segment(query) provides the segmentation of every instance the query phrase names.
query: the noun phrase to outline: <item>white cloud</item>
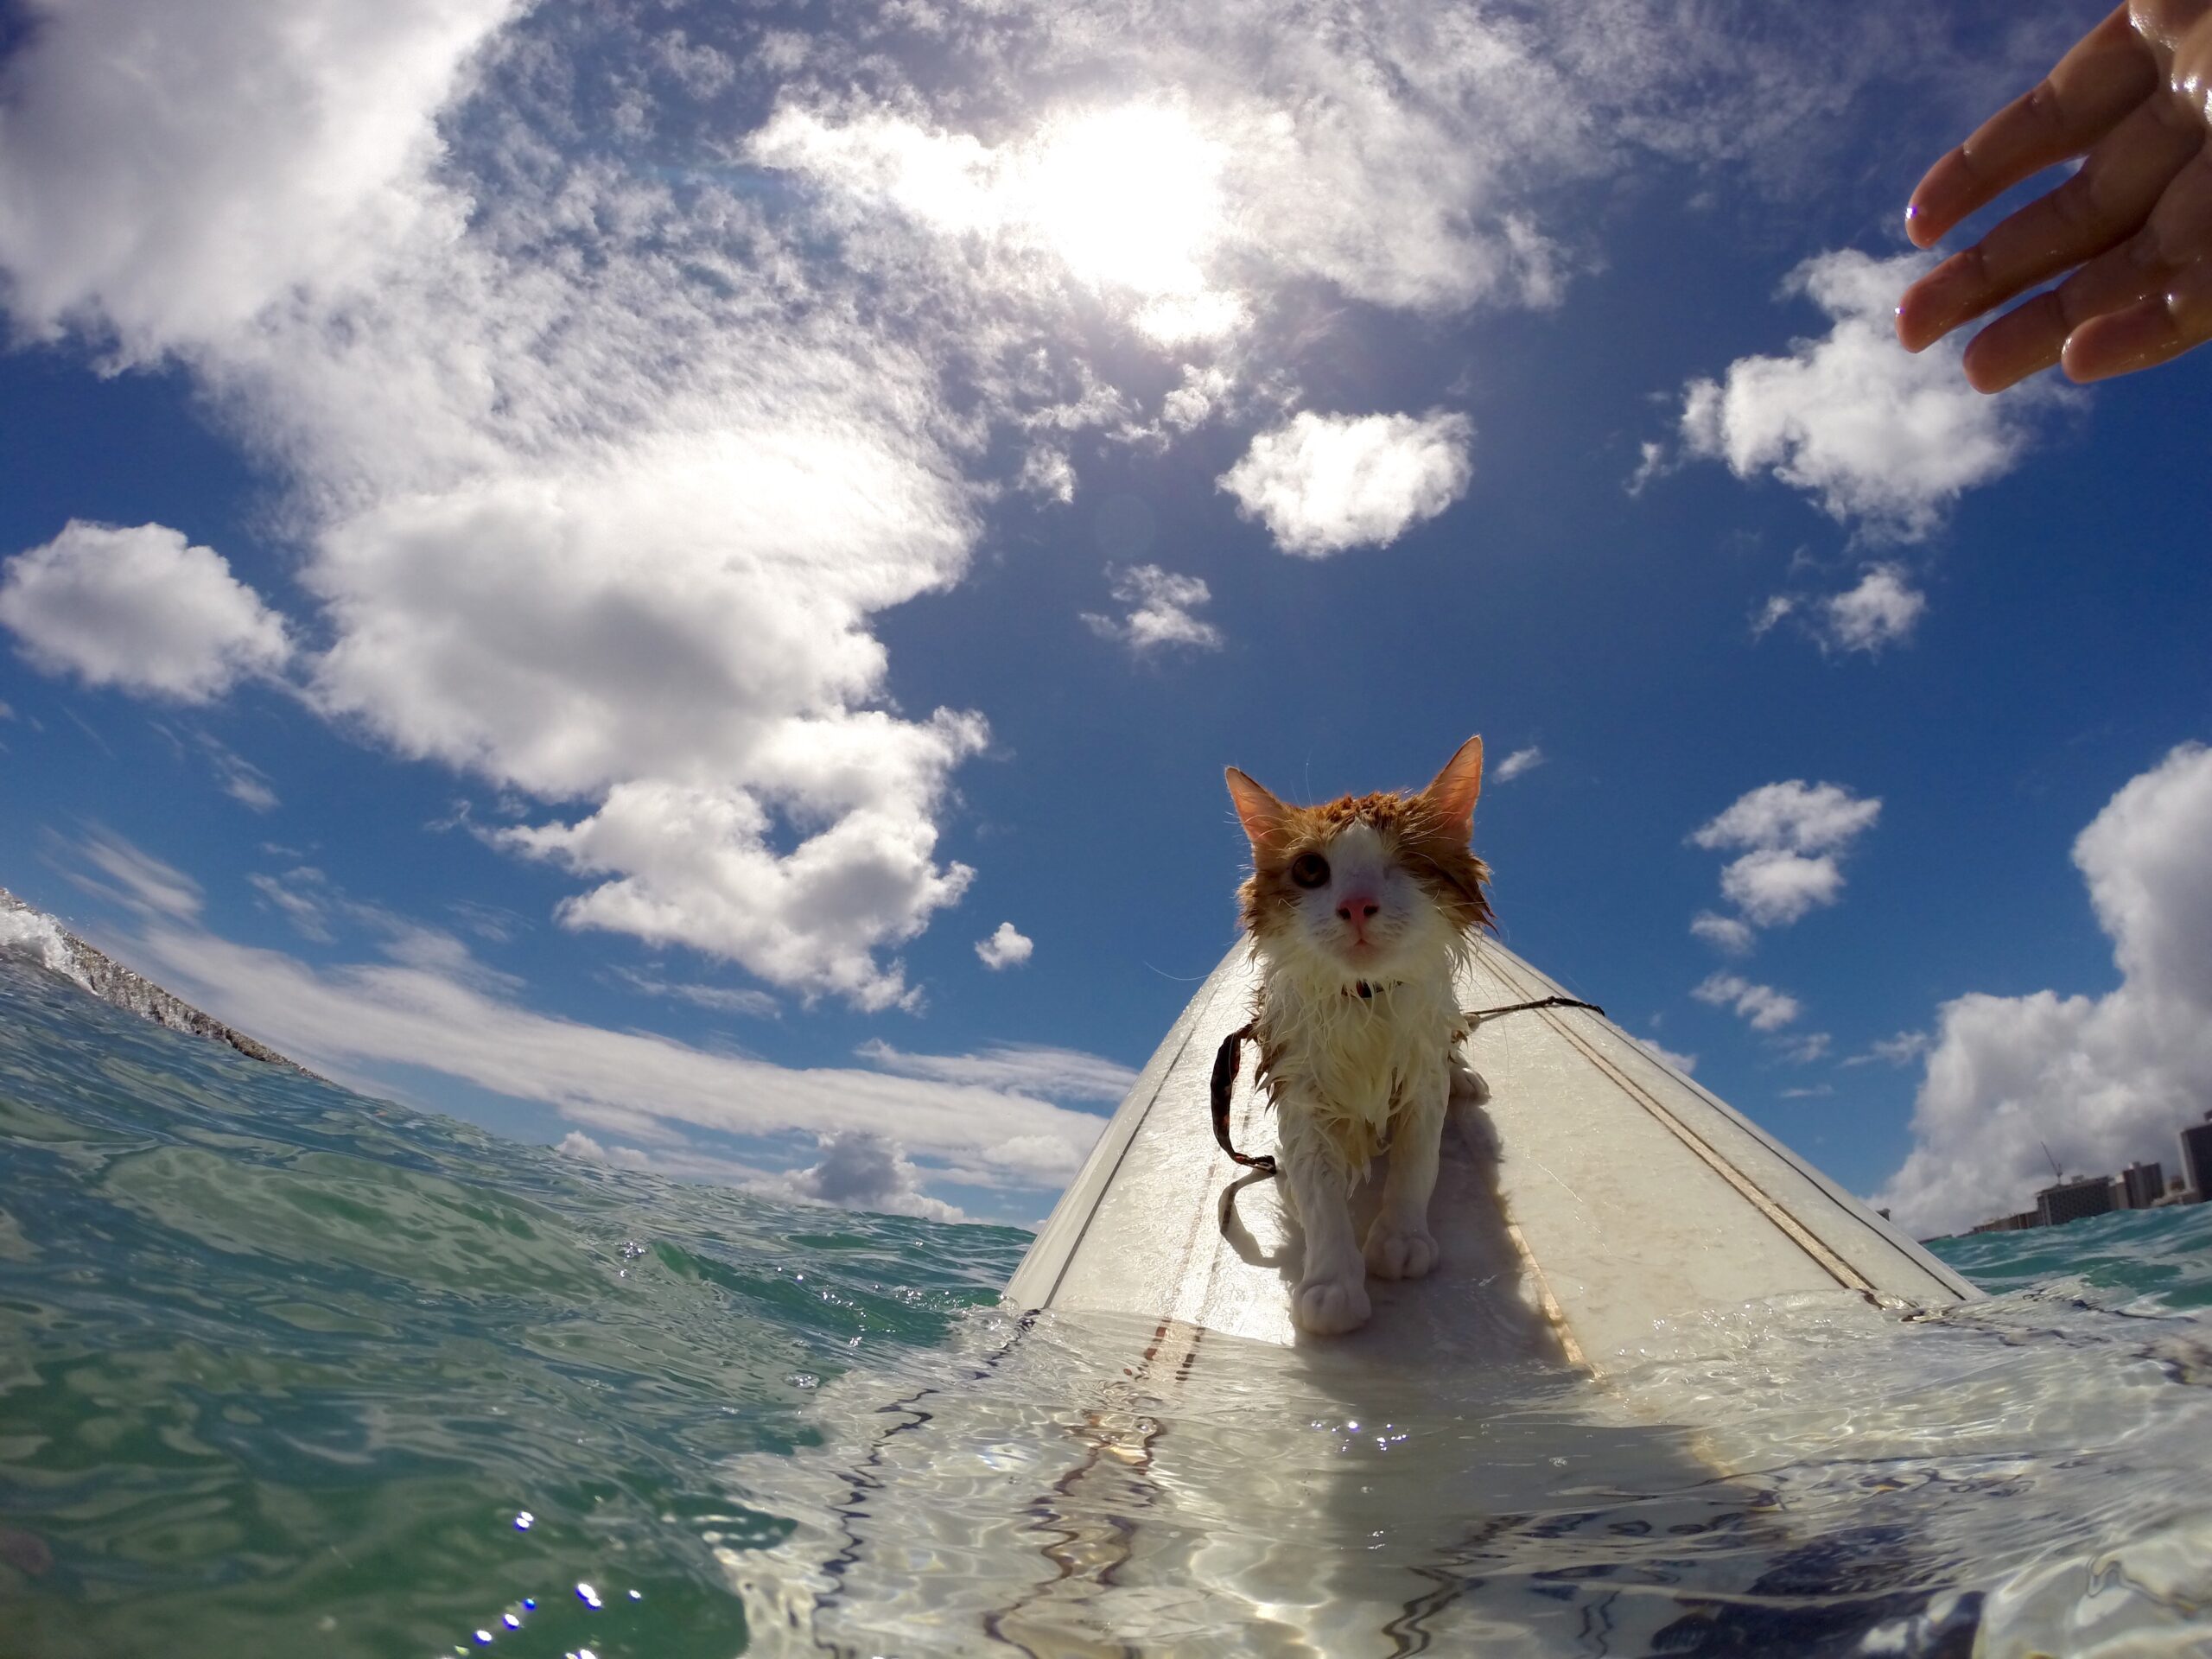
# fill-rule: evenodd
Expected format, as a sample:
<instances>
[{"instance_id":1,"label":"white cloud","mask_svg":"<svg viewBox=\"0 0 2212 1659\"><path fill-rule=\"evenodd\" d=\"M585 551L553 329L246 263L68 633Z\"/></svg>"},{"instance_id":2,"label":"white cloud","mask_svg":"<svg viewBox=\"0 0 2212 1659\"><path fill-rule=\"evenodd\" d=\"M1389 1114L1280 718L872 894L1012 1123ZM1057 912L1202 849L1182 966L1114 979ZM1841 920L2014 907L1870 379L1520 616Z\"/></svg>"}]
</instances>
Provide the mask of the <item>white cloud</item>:
<instances>
[{"instance_id":1,"label":"white cloud","mask_svg":"<svg viewBox=\"0 0 2212 1659\"><path fill-rule=\"evenodd\" d=\"M755 990L669 980L631 968L616 968L614 976L622 982L647 995L676 1000L715 1012L756 1018L774 1016L781 1008L774 996Z\"/></svg>"},{"instance_id":2,"label":"white cloud","mask_svg":"<svg viewBox=\"0 0 2212 1659\"><path fill-rule=\"evenodd\" d=\"M1721 887L1749 927L1785 926L1815 908L1835 904L1844 883L1839 859L1878 818L1880 799L1856 798L1847 789L1826 782L1814 786L1795 779L1754 788L1694 833L1690 839L1703 849L1749 849L1722 869ZM1730 919L1706 912L1692 923L1693 933L1734 951L1749 947L1750 934L1730 926Z\"/></svg>"},{"instance_id":3,"label":"white cloud","mask_svg":"<svg viewBox=\"0 0 2212 1659\"><path fill-rule=\"evenodd\" d=\"M1692 934L1730 955L1747 954L1753 947L1754 935L1751 927L1743 920L1707 911L1700 912L1693 919L1689 928Z\"/></svg>"},{"instance_id":4,"label":"white cloud","mask_svg":"<svg viewBox=\"0 0 2212 1659\"><path fill-rule=\"evenodd\" d=\"M8 67L8 97L0 103L0 263L10 273L9 306L22 324L49 338L70 322L114 334L127 356L151 357L222 339L303 290L334 296L369 283L388 251L419 234L455 235L459 204L421 184L442 149L432 117L459 86L469 56L516 7L516 0L290 0L274 9L213 0L86 0L43 10Z\"/></svg>"},{"instance_id":5,"label":"white cloud","mask_svg":"<svg viewBox=\"0 0 2212 1659\"><path fill-rule=\"evenodd\" d=\"M651 1157L640 1148L619 1146L610 1147L581 1130L570 1130L556 1145L556 1150L570 1157L634 1169L645 1169L651 1166Z\"/></svg>"},{"instance_id":6,"label":"white cloud","mask_svg":"<svg viewBox=\"0 0 2212 1659\"><path fill-rule=\"evenodd\" d=\"M571 1130L555 1144L555 1151L576 1160L603 1163L618 1168L650 1173L669 1179L738 1187L785 1200L804 1196L791 1190L791 1173L779 1173L745 1160L701 1151L683 1144L663 1144L649 1148L618 1143L607 1144L580 1130ZM950 1220L963 1218L949 1205Z\"/></svg>"},{"instance_id":7,"label":"white cloud","mask_svg":"<svg viewBox=\"0 0 2212 1659\"><path fill-rule=\"evenodd\" d=\"M68 879L81 889L149 918L158 917L188 922L199 915L205 901L201 888L191 877L122 840L96 831L73 850L117 886L77 871L67 872Z\"/></svg>"},{"instance_id":8,"label":"white cloud","mask_svg":"<svg viewBox=\"0 0 2212 1659\"><path fill-rule=\"evenodd\" d=\"M1122 620L1084 613L1084 620L1099 636L1121 642L1140 655L1174 644L1200 649L1219 649L1224 640L1219 629L1193 614L1211 600L1209 586L1200 578L1171 573L1156 565L1147 564L1114 570L1113 596L1129 608Z\"/></svg>"},{"instance_id":9,"label":"white cloud","mask_svg":"<svg viewBox=\"0 0 2212 1659\"><path fill-rule=\"evenodd\" d=\"M1228 302L1233 327L1234 302L1209 291L1202 265L1226 226L1220 192L1224 149L1174 104L1139 102L1048 118L1033 134L1001 147L885 112L839 122L798 105L785 105L747 144L751 156L764 165L805 175L858 199L878 200L945 235L1000 238L1016 254L1040 252L1054 257L1079 281L1126 289L1144 301Z\"/></svg>"},{"instance_id":10,"label":"white cloud","mask_svg":"<svg viewBox=\"0 0 2212 1659\"><path fill-rule=\"evenodd\" d=\"M122 948L156 981L315 1069L374 1090L386 1087L363 1066L415 1067L458 1078L512 1099L541 1103L563 1121L679 1148L691 1129L747 1137L812 1137L852 1131L895 1133L909 1155L951 1165L944 1178L1001 1185L1052 1187L1072 1175L1104 1121L1007 1088L848 1068L790 1068L742 1056L712 1052L650 1033L614 1031L532 1011L515 1000L512 983L458 963L448 951L315 968L280 952L239 945L195 925L155 918Z\"/></svg>"},{"instance_id":11,"label":"white cloud","mask_svg":"<svg viewBox=\"0 0 2212 1659\"><path fill-rule=\"evenodd\" d=\"M1783 620L1799 611L1802 601L1798 595L1776 594L1769 597L1751 620L1751 634L1754 640L1762 639Z\"/></svg>"},{"instance_id":12,"label":"white cloud","mask_svg":"<svg viewBox=\"0 0 2212 1659\"><path fill-rule=\"evenodd\" d=\"M199 742L210 757L226 793L256 812L269 812L282 804L267 774L213 737L201 733Z\"/></svg>"},{"instance_id":13,"label":"white cloud","mask_svg":"<svg viewBox=\"0 0 2212 1659\"><path fill-rule=\"evenodd\" d=\"M1547 758L1540 746L1530 746L1510 753L1494 770L1490 778L1492 784L1500 784L1509 782L1542 765Z\"/></svg>"},{"instance_id":14,"label":"white cloud","mask_svg":"<svg viewBox=\"0 0 2212 1659\"><path fill-rule=\"evenodd\" d=\"M181 532L155 524L124 529L73 519L54 540L9 559L0 577L0 621L17 636L21 652L35 668L50 674L74 673L86 683L191 702L209 702L244 677L276 674L291 653L283 622L210 547L189 544Z\"/></svg>"},{"instance_id":15,"label":"white cloud","mask_svg":"<svg viewBox=\"0 0 2212 1659\"><path fill-rule=\"evenodd\" d=\"M1286 425L1255 435L1245 454L1217 482L1238 501L1241 514L1263 523L1284 552L1319 559L1358 546L1388 544L1415 524L1438 516L1460 497L1471 480L1471 425L1463 415L1438 411L1419 417L1407 415L1324 416L1304 410Z\"/></svg>"},{"instance_id":16,"label":"white cloud","mask_svg":"<svg viewBox=\"0 0 2212 1659\"><path fill-rule=\"evenodd\" d=\"M1865 1052L1848 1057L1841 1063L1848 1067L1879 1062L1901 1066L1918 1059L1929 1052L1933 1039L1929 1033L1923 1031L1903 1031L1890 1038L1874 1041Z\"/></svg>"},{"instance_id":17,"label":"white cloud","mask_svg":"<svg viewBox=\"0 0 2212 1659\"><path fill-rule=\"evenodd\" d=\"M1847 788L1826 783L1811 786L1795 779L1762 786L1748 791L1691 836L1695 844L1707 849L1741 847L1812 853L1842 849L1876 823L1882 805L1878 798L1857 798Z\"/></svg>"},{"instance_id":18,"label":"white cloud","mask_svg":"<svg viewBox=\"0 0 2212 1659\"><path fill-rule=\"evenodd\" d=\"M1635 1041L1657 1058L1677 1071L1688 1076L1694 1071L1697 1058L1695 1055L1678 1052L1667 1047L1652 1038L1635 1038Z\"/></svg>"},{"instance_id":19,"label":"white cloud","mask_svg":"<svg viewBox=\"0 0 2212 1659\"><path fill-rule=\"evenodd\" d=\"M1722 894L1738 906L1749 924L1760 927L1787 925L1813 909L1834 905L1844 882L1836 858L1829 855L1810 857L1775 848L1750 852L1724 868L1721 877Z\"/></svg>"},{"instance_id":20,"label":"white cloud","mask_svg":"<svg viewBox=\"0 0 2212 1659\"><path fill-rule=\"evenodd\" d=\"M1877 656L1885 647L1906 641L1927 609L1927 599L1902 565L1891 563L1866 566L1855 587L1832 594L1780 594L1770 596L1751 622L1752 638L1759 639L1786 618L1794 618L1825 652L1856 652Z\"/></svg>"},{"instance_id":21,"label":"white cloud","mask_svg":"<svg viewBox=\"0 0 2212 1659\"><path fill-rule=\"evenodd\" d=\"M1916 1233L1945 1232L2026 1207L2050 1178L2043 1143L2069 1173L2111 1173L2139 1158L2174 1159L2177 1129L2202 1117L2212 1058L2212 750L2189 743L2123 787L2077 838L2073 852L2101 925L2113 941L2120 983L2101 997L2044 990L2019 997L1971 993L1944 1004L1915 1107L1912 1150L1876 1199Z\"/></svg>"},{"instance_id":22,"label":"white cloud","mask_svg":"<svg viewBox=\"0 0 2212 1659\"><path fill-rule=\"evenodd\" d=\"M920 1173L897 1141L879 1131L849 1128L822 1137L820 1161L788 1176L779 1185L791 1196L850 1210L912 1216L946 1223L965 1219L958 1207L920 1192Z\"/></svg>"},{"instance_id":23,"label":"white cloud","mask_svg":"<svg viewBox=\"0 0 2212 1659\"><path fill-rule=\"evenodd\" d=\"M1717 972L1693 988L1691 995L1699 1001L1732 1010L1760 1032L1773 1032L1796 1020L1802 1008L1796 998L1766 985L1751 982L1737 975Z\"/></svg>"},{"instance_id":24,"label":"white cloud","mask_svg":"<svg viewBox=\"0 0 2212 1659\"><path fill-rule=\"evenodd\" d=\"M1875 653L1885 645L1906 639L1927 607L1926 595L1911 587L1901 568L1892 563L1868 568L1858 586L1826 601L1825 618L1828 639L1838 648Z\"/></svg>"},{"instance_id":25,"label":"white cloud","mask_svg":"<svg viewBox=\"0 0 2212 1659\"><path fill-rule=\"evenodd\" d=\"M1815 1032L1785 1039L1779 1044L1780 1052L1794 1064L1808 1065L1827 1057L1833 1044L1832 1033L1824 1032Z\"/></svg>"},{"instance_id":26,"label":"white cloud","mask_svg":"<svg viewBox=\"0 0 2212 1659\"><path fill-rule=\"evenodd\" d=\"M1827 336L1795 341L1789 356L1740 358L1719 381L1700 378L1686 390L1679 430L1692 456L1725 461L1738 479L1770 472L1783 482L1815 497L1829 516L1881 538L1917 541L1934 532L1963 492L2000 478L2016 465L2035 438L2037 416L2060 393L2037 384L2003 398L1985 397L1967 385L1958 363L1963 345L1954 339L1913 356L1896 343L1892 321L1897 294L1933 260L1917 253L1885 261L1848 250L1819 255L1797 267L1783 286L1785 295L1808 296L1833 320Z\"/></svg>"},{"instance_id":27,"label":"white cloud","mask_svg":"<svg viewBox=\"0 0 2212 1659\"><path fill-rule=\"evenodd\" d=\"M1088 1052L1038 1045L1003 1044L964 1055L926 1055L901 1052L877 1038L861 1045L856 1052L860 1058L884 1071L899 1075L1004 1090L1057 1100L1121 1101L1135 1081L1136 1072L1125 1065Z\"/></svg>"},{"instance_id":28,"label":"white cloud","mask_svg":"<svg viewBox=\"0 0 2212 1659\"><path fill-rule=\"evenodd\" d=\"M1001 922L991 935L976 944L976 953L988 969L996 971L1026 963L1033 954L1033 941L1018 931L1010 922Z\"/></svg>"},{"instance_id":29,"label":"white cloud","mask_svg":"<svg viewBox=\"0 0 2212 1659\"><path fill-rule=\"evenodd\" d=\"M613 785L599 810L577 823L494 831L493 841L584 874L613 878L561 904L556 914L566 927L610 929L660 944L682 944L734 960L772 982L839 994L867 1010L912 1005L917 995L895 961L885 966L875 952L918 935L933 911L957 900L973 875L964 864L939 868L931 861L937 833L924 813L860 805L785 855L768 842L769 815L744 791L645 781Z\"/></svg>"}]
</instances>

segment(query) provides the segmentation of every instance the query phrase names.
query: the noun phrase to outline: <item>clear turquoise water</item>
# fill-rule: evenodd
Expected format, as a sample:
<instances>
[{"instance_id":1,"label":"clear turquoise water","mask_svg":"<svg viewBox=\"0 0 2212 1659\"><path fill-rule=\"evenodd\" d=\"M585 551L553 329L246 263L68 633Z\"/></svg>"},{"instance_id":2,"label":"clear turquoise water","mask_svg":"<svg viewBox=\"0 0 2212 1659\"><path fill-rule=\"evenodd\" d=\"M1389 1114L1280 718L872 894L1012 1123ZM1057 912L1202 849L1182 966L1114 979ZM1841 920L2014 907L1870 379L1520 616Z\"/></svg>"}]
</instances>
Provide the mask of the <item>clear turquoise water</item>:
<instances>
[{"instance_id":1,"label":"clear turquoise water","mask_svg":"<svg viewBox=\"0 0 2212 1659\"><path fill-rule=\"evenodd\" d=\"M1627 1479L1638 1457L1571 1377L1526 1376L1428 1440L1373 1412L1312 1415L1277 1447L1266 1377L1239 1396L1166 1403L1101 1381L1094 1355L1117 1333L1019 1327L993 1308L1027 1234L791 1206L558 1158L159 1031L0 954L0 1655L54 1659L257 1655L728 1656L750 1651L1061 1651L1119 1618L1164 1634L1106 1650L1292 1651L1297 1585L1412 1560L1435 1601L1325 1650L1417 1651L1435 1630L1500 1630L1498 1651L1965 1653L1979 1626L1987 1651L2212 1652L2212 1205L1940 1246L1996 1299L1884 1338L1828 1338L1820 1310L1780 1310L1651 1365L1650 1398L1727 1400L1756 1476ZM1448 1553L1392 1533L1391 1482L1465 1481L1466 1516ZM1282 1507L1228 1504L1188 1472L1220 1452L1220 1491L1283 1491ZM1688 1440L1671 1431L1647 1471L1687 1465ZM1181 1437L1182 1470L1154 1455L1166 1422Z\"/></svg>"}]
</instances>

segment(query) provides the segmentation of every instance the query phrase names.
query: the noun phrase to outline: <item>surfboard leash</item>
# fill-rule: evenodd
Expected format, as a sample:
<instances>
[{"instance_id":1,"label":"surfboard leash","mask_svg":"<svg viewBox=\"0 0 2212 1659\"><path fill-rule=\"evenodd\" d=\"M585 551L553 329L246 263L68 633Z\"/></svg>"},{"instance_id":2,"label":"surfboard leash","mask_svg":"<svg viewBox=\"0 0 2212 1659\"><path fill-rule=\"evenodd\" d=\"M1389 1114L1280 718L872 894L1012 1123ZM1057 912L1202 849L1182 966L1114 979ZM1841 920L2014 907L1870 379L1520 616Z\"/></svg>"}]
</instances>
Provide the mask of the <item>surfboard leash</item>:
<instances>
[{"instance_id":1,"label":"surfboard leash","mask_svg":"<svg viewBox=\"0 0 2212 1659\"><path fill-rule=\"evenodd\" d=\"M1236 1149L1232 1141L1229 1124L1231 1095L1241 1068L1242 1044L1255 1039L1256 1019L1227 1034L1217 1050L1211 1077L1211 1108L1214 1137L1223 1151L1236 1164L1269 1176L1280 1173L1276 1160L1271 1155L1248 1155ZM1603 1008L1593 1003L1562 995L1551 995L1541 999L1480 1010L1462 1011L1471 1033L1485 1020L1508 1014L1553 1008L1581 1009L1604 1015ZM1362 995L1371 995L1363 984Z\"/></svg>"}]
</instances>

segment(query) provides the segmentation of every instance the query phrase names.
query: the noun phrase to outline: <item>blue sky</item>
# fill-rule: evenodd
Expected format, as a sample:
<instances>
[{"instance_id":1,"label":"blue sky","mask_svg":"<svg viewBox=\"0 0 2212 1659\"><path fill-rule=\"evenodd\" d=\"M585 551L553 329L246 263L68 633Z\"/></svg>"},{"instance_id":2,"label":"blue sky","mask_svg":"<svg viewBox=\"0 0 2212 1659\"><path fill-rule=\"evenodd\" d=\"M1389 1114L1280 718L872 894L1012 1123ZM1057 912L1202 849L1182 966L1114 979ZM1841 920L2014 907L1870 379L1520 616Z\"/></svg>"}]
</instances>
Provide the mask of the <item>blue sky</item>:
<instances>
[{"instance_id":1,"label":"blue sky","mask_svg":"<svg viewBox=\"0 0 2212 1659\"><path fill-rule=\"evenodd\" d=\"M2212 1071L2212 588L2202 529L2212 365L2200 357L2098 388L1967 391L1951 346L1908 359L1888 339L1887 309L1912 271L1901 207L1925 164L2044 67L2101 10L1730 5L1222 7L1197 22L1118 6L299 4L108 0L11 13L0 84L0 261L13 347L0 360L10 486L0 497L0 880L170 986L331 1074L591 1155L823 1200L1030 1223L1232 932L1241 844L1219 779L1232 761L1290 797L1421 782L1472 731L1492 766L1476 824L1506 940L1851 1185L1934 1233L2025 1203L2051 1147L2070 1171L2165 1156Z\"/></svg>"}]
</instances>

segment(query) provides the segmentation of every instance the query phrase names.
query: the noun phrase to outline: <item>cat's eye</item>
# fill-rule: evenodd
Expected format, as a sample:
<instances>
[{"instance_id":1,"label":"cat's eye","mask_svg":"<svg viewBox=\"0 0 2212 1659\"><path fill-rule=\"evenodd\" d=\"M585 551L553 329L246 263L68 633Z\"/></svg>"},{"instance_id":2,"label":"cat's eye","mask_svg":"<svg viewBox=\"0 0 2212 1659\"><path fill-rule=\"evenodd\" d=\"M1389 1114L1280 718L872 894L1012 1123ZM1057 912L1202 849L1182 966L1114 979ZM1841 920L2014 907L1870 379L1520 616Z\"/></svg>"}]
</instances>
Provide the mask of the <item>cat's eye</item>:
<instances>
[{"instance_id":1,"label":"cat's eye","mask_svg":"<svg viewBox=\"0 0 2212 1659\"><path fill-rule=\"evenodd\" d=\"M1309 852L1298 856L1289 866L1289 876L1294 884L1303 889L1316 889L1327 883L1330 874L1330 868L1326 860L1318 854Z\"/></svg>"}]
</instances>

